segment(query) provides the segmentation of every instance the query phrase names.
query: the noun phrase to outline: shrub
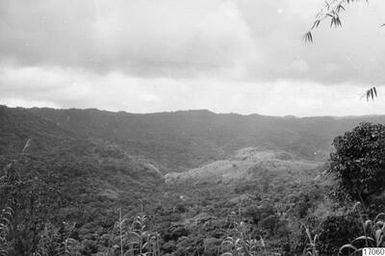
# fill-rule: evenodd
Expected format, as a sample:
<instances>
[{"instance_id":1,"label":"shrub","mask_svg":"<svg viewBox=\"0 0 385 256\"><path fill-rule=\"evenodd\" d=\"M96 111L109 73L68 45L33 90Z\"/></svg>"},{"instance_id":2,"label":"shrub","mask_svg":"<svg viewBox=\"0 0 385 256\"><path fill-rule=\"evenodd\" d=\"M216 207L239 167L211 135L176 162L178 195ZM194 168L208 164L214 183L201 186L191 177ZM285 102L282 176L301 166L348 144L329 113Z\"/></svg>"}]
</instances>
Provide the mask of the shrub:
<instances>
[{"instance_id":1,"label":"shrub","mask_svg":"<svg viewBox=\"0 0 385 256\"><path fill-rule=\"evenodd\" d=\"M167 242L171 240L176 241L181 237L184 236L188 236L188 232L185 227L180 225L176 225L176 226L169 227L167 230L162 233L162 238Z\"/></svg>"},{"instance_id":2,"label":"shrub","mask_svg":"<svg viewBox=\"0 0 385 256\"><path fill-rule=\"evenodd\" d=\"M335 152L330 155L330 165L329 172L335 174L339 183L339 187L345 191L354 201L366 201L369 196L384 191L385 173L385 126L380 124L362 123L350 132L346 132L343 136L339 136L334 139L333 144L335 148Z\"/></svg>"}]
</instances>

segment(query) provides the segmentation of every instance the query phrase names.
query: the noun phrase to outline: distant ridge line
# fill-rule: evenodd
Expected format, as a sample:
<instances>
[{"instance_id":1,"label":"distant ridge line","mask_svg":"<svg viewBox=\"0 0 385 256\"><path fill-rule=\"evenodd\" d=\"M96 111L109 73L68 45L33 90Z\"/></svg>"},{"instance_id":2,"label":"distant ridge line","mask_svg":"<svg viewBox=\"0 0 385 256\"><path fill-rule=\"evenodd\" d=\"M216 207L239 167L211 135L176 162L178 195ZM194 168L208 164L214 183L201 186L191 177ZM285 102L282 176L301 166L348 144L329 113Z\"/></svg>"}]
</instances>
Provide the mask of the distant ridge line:
<instances>
[{"instance_id":1,"label":"distant ridge line","mask_svg":"<svg viewBox=\"0 0 385 256\"><path fill-rule=\"evenodd\" d=\"M252 116L264 117L273 118L296 119L319 118L347 119L362 118L381 117L385 116L385 114L358 115L336 116L330 115L308 116L283 115L270 115L255 113L245 114L233 112L215 112L211 110L207 109L196 109L176 110L170 111L148 112L146 113L130 112L123 110L115 111L111 110L107 110L95 108L64 108L42 107L11 107L4 105L0 105L0 106L9 108L31 110L36 109L47 110L70 111L95 111L109 113L114 113L134 115L150 115L165 114L188 113L206 113L218 115L232 115L249 117Z\"/></svg>"}]
</instances>

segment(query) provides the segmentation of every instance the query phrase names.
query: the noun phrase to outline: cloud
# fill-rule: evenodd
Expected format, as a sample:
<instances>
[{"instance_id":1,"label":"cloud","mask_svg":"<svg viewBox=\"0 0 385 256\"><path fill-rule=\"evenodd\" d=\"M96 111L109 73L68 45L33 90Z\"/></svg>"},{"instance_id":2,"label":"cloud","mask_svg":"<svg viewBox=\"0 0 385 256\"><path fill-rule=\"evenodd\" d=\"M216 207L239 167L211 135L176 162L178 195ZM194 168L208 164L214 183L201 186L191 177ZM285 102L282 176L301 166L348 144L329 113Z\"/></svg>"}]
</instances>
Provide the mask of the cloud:
<instances>
[{"instance_id":1,"label":"cloud","mask_svg":"<svg viewBox=\"0 0 385 256\"><path fill-rule=\"evenodd\" d=\"M165 0L160 4L154 1L117 1L113 4L109 1L95 1L85 0L80 2L70 1L53 1L51 5L37 0L36 8L25 2L6 1L1 4L6 11L1 17L0 30L4 37L0 41L2 62L23 65L77 67L86 68L99 72L107 72L114 70L145 76L189 76L203 72L216 72L233 68L244 58L250 56L254 50L247 26L237 5L231 1L213 1L212 5L204 1L183 1Z\"/></svg>"},{"instance_id":2,"label":"cloud","mask_svg":"<svg viewBox=\"0 0 385 256\"><path fill-rule=\"evenodd\" d=\"M218 112L228 111L246 113L315 115L324 114L349 114L348 103L358 107L352 113L367 113L380 111L351 98L352 91L356 94L373 85L380 87L384 84L385 74L382 69L385 65L385 30L378 26L384 22L385 2L357 3L350 5L343 17L343 29L330 29L326 23L314 33L314 44L303 44L302 36L312 22L314 15L324 2L317 0L197 0L131 1L83 0L53 1L3 0L0 4L0 82L1 100L10 104L69 107L95 107L112 110L126 110L132 112L145 112L197 108L209 108ZM344 104L343 97L349 97Z\"/></svg>"},{"instance_id":3,"label":"cloud","mask_svg":"<svg viewBox=\"0 0 385 256\"><path fill-rule=\"evenodd\" d=\"M108 0L58 1L21 1L5 0L0 3L1 14L0 19L0 65L5 66L9 65L32 66L56 66L85 69L98 73L117 71L143 77L170 77L181 78L201 76L227 76L235 79L257 81L266 81L280 79L306 79L327 83L331 83L351 81L355 82L380 83L385 79L385 74L381 70L385 63L385 32L377 26L383 23L384 3L356 4L351 5L343 17L344 28L337 30L330 30L327 23L314 33L315 41L314 45L307 45L302 42L302 36L312 22L312 18L322 3L317 0L279 0L275 1L263 0L258 1L244 0L207 1L167 0L161 2L153 1L129 1L117 0L113 4Z\"/></svg>"}]
</instances>

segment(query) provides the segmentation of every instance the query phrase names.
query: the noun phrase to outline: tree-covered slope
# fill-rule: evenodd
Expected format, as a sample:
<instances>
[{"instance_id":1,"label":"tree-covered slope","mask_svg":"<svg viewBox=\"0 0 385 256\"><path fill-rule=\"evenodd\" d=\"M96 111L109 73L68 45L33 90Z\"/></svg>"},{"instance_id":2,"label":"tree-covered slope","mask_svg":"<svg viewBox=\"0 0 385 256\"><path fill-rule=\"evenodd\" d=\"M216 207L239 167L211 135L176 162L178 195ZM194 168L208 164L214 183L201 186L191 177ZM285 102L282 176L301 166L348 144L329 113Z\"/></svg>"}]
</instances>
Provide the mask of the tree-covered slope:
<instances>
[{"instance_id":1,"label":"tree-covered slope","mask_svg":"<svg viewBox=\"0 0 385 256\"><path fill-rule=\"evenodd\" d=\"M39 240L47 225L52 225L59 228L65 223L74 223L73 233L77 241L82 241L84 247L83 251L88 253L103 245L95 242L105 234L110 233L118 214L118 208L129 214L134 214L140 211L139 203L151 200L153 193L159 190L159 184L163 184L163 176L151 162L145 159L131 156L118 145L86 136L64 129L52 121L39 117L27 109L0 107L0 209L11 207L14 212L9 240L15 243L13 248L19 248L11 255L32 255L28 253L35 250ZM90 240L90 236L97 232L97 236Z\"/></svg>"},{"instance_id":2,"label":"tree-covered slope","mask_svg":"<svg viewBox=\"0 0 385 256\"><path fill-rule=\"evenodd\" d=\"M351 129L362 121L385 122L385 116L370 116L342 118L324 117L299 118L291 117L273 117L257 115L217 114L204 110L171 112L150 114L132 114L124 112L111 112L92 109L82 110L77 109L59 110L44 108L35 108L30 110L35 114L41 117L52 121L62 128L81 136L87 136L109 141L119 145L131 154L141 156L155 161L163 172L178 172L198 167L204 164L231 156L238 149L248 147L258 147L271 150L284 150L298 157L313 160L325 160L328 156L333 138L347 130Z\"/></svg>"},{"instance_id":3,"label":"tree-covered slope","mask_svg":"<svg viewBox=\"0 0 385 256\"><path fill-rule=\"evenodd\" d=\"M150 162L144 159L131 156L117 145L88 137L69 131L46 119L43 119L26 109L16 108L17 109L0 106L0 170L3 170L6 165L13 161L16 168L21 176L31 175L48 183L54 184L59 191L72 202L80 202L87 203L107 200L116 203L124 199L135 201L134 198L140 198L145 191L152 191L155 186L163 182L163 178L158 169ZM27 143L27 147L23 153L21 152Z\"/></svg>"},{"instance_id":4,"label":"tree-covered slope","mask_svg":"<svg viewBox=\"0 0 385 256\"><path fill-rule=\"evenodd\" d=\"M287 117L283 118L254 115L216 114L206 111L188 111L140 115L121 112L117 113L94 110L65 110L9 108L0 106L0 167L2 171L0 179L0 208L5 210L11 201L15 214L12 223L15 232L9 239L19 251L10 255L30 255L43 240L45 230L61 235L61 243L69 234L80 247L76 250L83 255L93 255L113 249L112 255L119 255L119 233L116 225L121 207L126 221L140 212L151 216L152 230L158 231L161 254L182 255L191 255L195 252L207 255L216 255L224 238L233 234L235 223L247 223L253 237L265 239L270 251L289 251L293 254L303 250L303 228L300 223L315 224L309 227L314 228L332 212L334 205L327 196L335 184L322 176L332 139L363 121L382 122L384 117L335 118L329 117L299 118ZM71 231L61 234L64 227L72 227ZM164 183L163 173L168 173L165 178L170 182ZM12 169L6 166L13 161Z\"/></svg>"}]
</instances>

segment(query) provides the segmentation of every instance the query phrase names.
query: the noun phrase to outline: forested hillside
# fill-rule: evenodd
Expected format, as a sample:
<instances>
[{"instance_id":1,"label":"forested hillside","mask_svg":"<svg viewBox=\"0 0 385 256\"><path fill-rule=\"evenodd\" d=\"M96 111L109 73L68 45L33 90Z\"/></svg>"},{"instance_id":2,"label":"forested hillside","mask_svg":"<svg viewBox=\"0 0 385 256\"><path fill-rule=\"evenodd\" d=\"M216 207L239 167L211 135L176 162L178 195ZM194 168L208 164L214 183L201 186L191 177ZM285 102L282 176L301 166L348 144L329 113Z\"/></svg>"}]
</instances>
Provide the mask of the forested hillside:
<instances>
[{"instance_id":1,"label":"forested hillside","mask_svg":"<svg viewBox=\"0 0 385 256\"><path fill-rule=\"evenodd\" d=\"M82 240L99 229L100 234L107 232L114 223L118 208L123 207L128 213L132 210L136 211L139 200L149 197L159 184L163 183L163 177L157 169L147 160L130 156L118 146L104 141L82 136L62 128L50 121L44 120L27 109L14 109L0 106L0 167L2 179L1 192L0 208L4 209L12 200L18 203L12 207L17 213L17 226L20 227L20 218L25 228L20 230L15 228L11 233L19 250L14 253L18 255L28 255L36 247L46 224L58 225L63 222L76 224L78 240ZM7 180L13 172L17 174L17 181L7 185ZM31 234L31 227L35 230Z\"/></svg>"},{"instance_id":2,"label":"forested hillside","mask_svg":"<svg viewBox=\"0 0 385 256\"><path fill-rule=\"evenodd\" d=\"M156 168L150 162L143 159L133 157L129 155L117 145L95 138L83 136L72 131L64 129L51 121L40 118L26 109L13 109L1 106L0 111L0 133L1 137L0 152L0 161L2 167L11 161L21 159L18 163L25 165L22 169L28 169L29 164L34 169L44 169L53 173L52 168L62 168L59 174L75 178L79 175L86 175L88 179L103 180L108 185L108 180L116 175L120 177L108 186L120 188L118 183L123 176L131 185L136 183L136 186L145 187L150 184L155 184L162 181L162 176ZM68 174L67 171L73 171L77 168L79 173ZM22 155L21 152L26 145L27 149ZM42 173L42 175L48 175L48 173Z\"/></svg>"},{"instance_id":3,"label":"forested hillside","mask_svg":"<svg viewBox=\"0 0 385 256\"><path fill-rule=\"evenodd\" d=\"M351 129L362 121L379 122L385 121L385 116L374 116L343 118L325 117L296 118L292 117L274 117L257 115L217 114L206 110L188 111L148 114L132 114L124 112L115 112L99 111L95 109L81 110L77 109L59 110L45 108L28 110L41 117L54 122L57 126L83 137L86 136L110 141L119 145L132 155L138 155L155 161L163 172L179 172L230 156L237 150L241 148L258 146L263 149L282 150L287 151L302 159L317 160L326 160L330 151L333 138L347 130Z\"/></svg>"},{"instance_id":4,"label":"forested hillside","mask_svg":"<svg viewBox=\"0 0 385 256\"><path fill-rule=\"evenodd\" d=\"M256 115L217 114L207 111L186 111L151 114L136 114L74 109L67 110L11 108L0 106L0 187L2 216L11 221L2 223L7 229L2 229L0 248L5 248L9 255L29 255L33 252L54 251L44 255L61 255L58 250L68 250L67 255L122 255L122 251L138 254L141 247L132 243L143 243L143 251L152 251L153 255L218 255L231 249L222 245L224 241L243 239L250 246L268 255L300 255L309 242L304 227L310 230L309 235L321 234L319 245L324 255L331 255L356 235L359 229L352 215L343 215L349 211L332 198L336 182L324 173L329 167L327 161L333 139L363 121L381 122L385 120L383 116L341 118L325 117L302 118L286 117L271 117ZM333 227L347 233L334 237Z\"/></svg>"}]
</instances>

